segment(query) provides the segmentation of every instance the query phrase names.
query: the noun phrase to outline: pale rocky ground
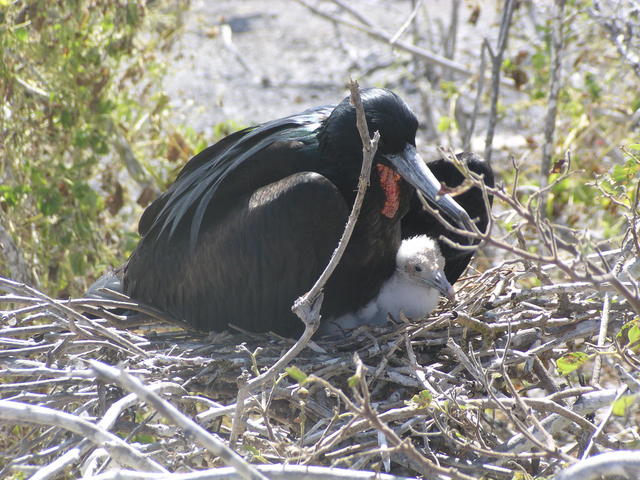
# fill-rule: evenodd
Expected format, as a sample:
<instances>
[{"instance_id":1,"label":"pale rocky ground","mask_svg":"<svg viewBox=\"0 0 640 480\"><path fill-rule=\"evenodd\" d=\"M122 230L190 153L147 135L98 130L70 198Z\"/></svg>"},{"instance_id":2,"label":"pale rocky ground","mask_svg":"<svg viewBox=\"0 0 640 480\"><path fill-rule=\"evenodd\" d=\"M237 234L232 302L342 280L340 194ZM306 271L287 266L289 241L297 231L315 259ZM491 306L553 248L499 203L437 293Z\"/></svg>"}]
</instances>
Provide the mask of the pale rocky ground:
<instances>
[{"instance_id":1,"label":"pale rocky ground","mask_svg":"<svg viewBox=\"0 0 640 480\"><path fill-rule=\"evenodd\" d=\"M314 14L294 0L223 0L215 1L193 0L184 20L185 26L171 53L164 87L170 98L174 123L191 127L212 140L214 125L224 121L232 121L242 125L249 125L292 114L313 106L338 103L346 94L345 84L350 77L357 79L362 86L383 86L393 89L411 105L418 117L422 117L421 100L414 81L407 70L412 68L409 55L350 27L337 25ZM475 73L478 69L480 44L485 36L494 44L500 13L493 1L481 2L481 14L476 25L468 23L472 2L461 2L458 41L454 59ZM365 15L377 26L388 32L396 33L412 11L412 2L405 0L353 0L345 3ZM442 54L442 38L447 32L452 3L448 0L428 0L421 5L429 17L420 16L420 35L428 40L420 46ZM331 1L320 4L326 12L337 14L339 10ZM410 41L414 33L408 28L401 39ZM475 88L471 82L464 91L473 96ZM433 102L435 122L439 115L437 102ZM455 76L456 83L464 83L464 77ZM391 68L376 68L390 64Z\"/></svg>"}]
</instances>

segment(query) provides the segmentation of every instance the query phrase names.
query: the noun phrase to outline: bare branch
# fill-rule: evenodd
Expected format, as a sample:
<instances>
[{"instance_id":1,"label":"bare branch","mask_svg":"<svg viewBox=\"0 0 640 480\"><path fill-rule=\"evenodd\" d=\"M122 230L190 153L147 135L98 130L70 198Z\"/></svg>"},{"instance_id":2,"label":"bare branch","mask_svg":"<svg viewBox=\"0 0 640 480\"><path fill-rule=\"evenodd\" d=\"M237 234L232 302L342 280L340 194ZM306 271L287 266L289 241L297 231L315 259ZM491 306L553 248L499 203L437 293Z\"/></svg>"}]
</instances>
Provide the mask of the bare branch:
<instances>
[{"instance_id":1,"label":"bare branch","mask_svg":"<svg viewBox=\"0 0 640 480\"><path fill-rule=\"evenodd\" d=\"M5 421L32 423L43 425L54 425L74 433L109 451L110 455L122 465L153 472L167 472L167 470L154 461L144 456L117 436L77 416L40 406L36 406L7 400L0 400L0 418Z\"/></svg>"},{"instance_id":2,"label":"bare branch","mask_svg":"<svg viewBox=\"0 0 640 480\"><path fill-rule=\"evenodd\" d=\"M506 49L515 4L515 0L505 0L501 22L499 36L496 48L496 54L493 53L487 41L486 44L489 50L492 64L492 85L489 122L485 142L485 149L484 156L487 162L491 163L493 138L497 121L497 106L500 89L501 70L502 66L504 53Z\"/></svg>"},{"instance_id":3,"label":"bare branch","mask_svg":"<svg viewBox=\"0 0 640 480\"><path fill-rule=\"evenodd\" d=\"M540 174L541 182L541 186L546 186L548 182L548 176L550 172L552 151L554 146L554 136L558 104L558 97L561 86L561 75L562 65L564 9L566 0L555 0L555 9L552 30L550 84L549 88L548 107L544 122L544 143L542 149L542 157ZM542 195L540 202L541 213L544 213L544 208L546 195Z\"/></svg>"},{"instance_id":4,"label":"bare branch","mask_svg":"<svg viewBox=\"0 0 640 480\"><path fill-rule=\"evenodd\" d=\"M148 388L141 382L124 371L109 366L103 363L94 360L89 362L98 375L106 380L116 383L135 394L142 400L153 406L161 415L182 428L200 444L219 457L227 464L235 468L242 478L253 480L266 480L266 477L258 472L236 453L224 444L222 440L210 433L180 412L176 407L162 399L159 395Z\"/></svg>"},{"instance_id":5,"label":"bare branch","mask_svg":"<svg viewBox=\"0 0 640 480\"><path fill-rule=\"evenodd\" d=\"M272 480L403 480L415 480L411 478L392 475L375 472L359 471L351 469L329 468L317 466L293 465L262 465L255 468ZM157 479L180 480L238 480L242 478L232 468L217 468L204 471L185 473L176 473L169 476L162 476L150 473L142 474L140 472L126 471L109 472L98 476L90 477L86 480L153 480Z\"/></svg>"},{"instance_id":6,"label":"bare branch","mask_svg":"<svg viewBox=\"0 0 640 480\"><path fill-rule=\"evenodd\" d=\"M640 477L640 458L638 458L637 451L620 451L610 452L595 456L581 461L561 472L556 476L556 480L594 480L603 478L618 477L632 479Z\"/></svg>"},{"instance_id":7,"label":"bare branch","mask_svg":"<svg viewBox=\"0 0 640 480\"><path fill-rule=\"evenodd\" d=\"M361 31L374 38L390 44L415 56L430 64L436 65L466 77L472 75L468 68L443 56L439 55L398 39L392 43L393 35L372 24L368 19L363 22L355 22L328 14L313 5L306 0L294 0L304 6L317 15L334 22L340 23ZM343 2L338 2L331 0L335 3L342 5L347 5ZM503 81L504 84L511 86L511 82ZM359 20L365 19L362 15L358 14ZM352 12L353 8L348 11Z\"/></svg>"}]
</instances>

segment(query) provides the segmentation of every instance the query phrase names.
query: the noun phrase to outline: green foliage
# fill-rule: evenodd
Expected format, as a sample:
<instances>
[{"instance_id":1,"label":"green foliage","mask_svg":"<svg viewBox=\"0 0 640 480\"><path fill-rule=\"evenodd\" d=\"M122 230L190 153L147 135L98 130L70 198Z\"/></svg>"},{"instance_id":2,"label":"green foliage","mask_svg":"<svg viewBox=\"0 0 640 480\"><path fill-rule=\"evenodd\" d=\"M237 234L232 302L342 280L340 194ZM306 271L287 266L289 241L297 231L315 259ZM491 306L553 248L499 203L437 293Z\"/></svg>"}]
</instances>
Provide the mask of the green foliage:
<instances>
[{"instance_id":1,"label":"green foliage","mask_svg":"<svg viewBox=\"0 0 640 480\"><path fill-rule=\"evenodd\" d=\"M159 439L151 435L145 434L137 434L132 437L130 441L145 444L150 444L155 442Z\"/></svg>"},{"instance_id":2,"label":"green foliage","mask_svg":"<svg viewBox=\"0 0 640 480\"><path fill-rule=\"evenodd\" d=\"M640 155L634 152L630 145L628 148L622 147L622 152L625 162L614 165L611 171L602 176L600 184L603 191L621 205L629 207L635 203L635 191L633 190L634 184L640 176Z\"/></svg>"},{"instance_id":3,"label":"green foliage","mask_svg":"<svg viewBox=\"0 0 640 480\"><path fill-rule=\"evenodd\" d=\"M21 472L17 472L11 473L7 478L6 476L6 480L23 480L27 478L28 474L28 473L20 471ZM4 1L5 0L0 0L0 6L2 1Z\"/></svg>"},{"instance_id":4,"label":"green foliage","mask_svg":"<svg viewBox=\"0 0 640 480\"><path fill-rule=\"evenodd\" d=\"M595 76L590 72L585 73L585 85L593 101L594 100L599 100L602 89L597 80Z\"/></svg>"},{"instance_id":5,"label":"green foliage","mask_svg":"<svg viewBox=\"0 0 640 480\"><path fill-rule=\"evenodd\" d=\"M349 377L347 381L348 385L350 388L354 389L359 385L361 378L359 374L355 374L355 375Z\"/></svg>"},{"instance_id":6,"label":"green foliage","mask_svg":"<svg viewBox=\"0 0 640 480\"><path fill-rule=\"evenodd\" d=\"M297 367L296 366L292 366L285 369L286 372L292 379L300 384L304 384L307 381L308 377L304 372Z\"/></svg>"},{"instance_id":7,"label":"green foliage","mask_svg":"<svg viewBox=\"0 0 640 480\"><path fill-rule=\"evenodd\" d=\"M617 416L622 417L626 416L629 412L630 408L636 403L637 399L637 395L633 394L630 394L622 396L615 401L612 406L612 411L613 415Z\"/></svg>"},{"instance_id":8,"label":"green foliage","mask_svg":"<svg viewBox=\"0 0 640 480\"><path fill-rule=\"evenodd\" d=\"M437 128L439 132L443 133L451 129L454 123L450 117L446 116L441 116L438 122Z\"/></svg>"},{"instance_id":9,"label":"green foliage","mask_svg":"<svg viewBox=\"0 0 640 480\"><path fill-rule=\"evenodd\" d=\"M640 163L637 149L638 139L630 120L640 106L640 98L637 92L637 77L602 30L586 12L587 1L575 1L566 3L564 17L573 20L562 25L563 49L561 54L560 87L552 153L552 163L571 154L571 174L553 187L546 199L545 210L548 218L568 227L594 232L594 237L615 243L625 227L625 216L635 199L635 188L640 176ZM551 46L552 19L546 17L536 28L539 41L518 44L504 62L503 69L507 75L514 71L522 71L526 80L521 89L525 93L515 105L510 104L509 113L519 115L524 124L532 129L527 132L527 147L531 152L518 152L527 158L520 173L520 185L540 185L539 159L543 126L532 124L531 120L543 120L544 113L548 110L552 63ZM548 182L553 181L562 169L553 169ZM508 166L504 180L508 186L512 176ZM527 193L521 199L527 201Z\"/></svg>"},{"instance_id":10,"label":"green foliage","mask_svg":"<svg viewBox=\"0 0 640 480\"><path fill-rule=\"evenodd\" d=\"M251 455L251 459L258 462L262 464L269 464L271 463L258 449L251 445L247 445L246 442L243 446L244 449Z\"/></svg>"},{"instance_id":11,"label":"green foliage","mask_svg":"<svg viewBox=\"0 0 640 480\"><path fill-rule=\"evenodd\" d=\"M412 397L410 401L407 402L407 405L416 408L424 408L428 407L431 403L433 399L432 394L427 390L422 390L417 394Z\"/></svg>"},{"instance_id":12,"label":"green foliage","mask_svg":"<svg viewBox=\"0 0 640 480\"><path fill-rule=\"evenodd\" d=\"M629 348L636 353L640 352L640 317L636 317L632 320L624 324L616 337L620 345L624 347Z\"/></svg>"},{"instance_id":13,"label":"green foliage","mask_svg":"<svg viewBox=\"0 0 640 480\"><path fill-rule=\"evenodd\" d=\"M519 471L514 472L513 476L511 480L531 480L534 478L525 471L521 470Z\"/></svg>"},{"instance_id":14,"label":"green foliage","mask_svg":"<svg viewBox=\"0 0 640 480\"><path fill-rule=\"evenodd\" d=\"M145 30L147 40L155 38L149 30L148 12L144 1L97 2L88 0L61 2L37 0L29 2L7 2L0 4L0 121L0 130L6 133L0 149L4 161L0 170L0 205L3 227L9 230L33 269L32 274L42 287L55 295L78 293L86 286L86 275L105 263L115 264L122 261L131 245L109 231L135 228L132 218L122 216L119 211L129 191L119 183L117 173L124 169L113 146L117 133L126 138L139 158L151 157L158 145L138 150L135 140L148 140L160 131L160 120L168 99L132 91L141 81L152 83L160 78L162 69L137 38ZM0 275L8 274L0 258Z\"/></svg>"},{"instance_id":15,"label":"green foliage","mask_svg":"<svg viewBox=\"0 0 640 480\"><path fill-rule=\"evenodd\" d=\"M589 355L583 352L570 352L556 360L556 367L561 375L567 375L573 372L583 366L589 358Z\"/></svg>"},{"instance_id":16,"label":"green foliage","mask_svg":"<svg viewBox=\"0 0 640 480\"><path fill-rule=\"evenodd\" d=\"M459 90L457 86L454 82L441 80L440 84L440 88L443 92L444 98L450 99L454 97L459 95Z\"/></svg>"}]
</instances>

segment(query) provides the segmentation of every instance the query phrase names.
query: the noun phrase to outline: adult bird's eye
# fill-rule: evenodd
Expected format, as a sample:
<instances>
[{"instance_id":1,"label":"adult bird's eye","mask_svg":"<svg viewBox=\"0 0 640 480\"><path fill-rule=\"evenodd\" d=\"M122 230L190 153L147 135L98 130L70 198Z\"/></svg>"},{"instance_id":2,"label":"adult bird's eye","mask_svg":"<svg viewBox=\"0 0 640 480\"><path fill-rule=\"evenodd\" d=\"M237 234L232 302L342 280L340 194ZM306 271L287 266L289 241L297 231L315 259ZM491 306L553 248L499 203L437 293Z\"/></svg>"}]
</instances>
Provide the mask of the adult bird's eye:
<instances>
[{"instance_id":1,"label":"adult bird's eye","mask_svg":"<svg viewBox=\"0 0 640 480\"><path fill-rule=\"evenodd\" d=\"M416 272L420 272L422 271L422 267L421 267L418 265L417 264L414 268L414 269Z\"/></svg>"}]
</instances>

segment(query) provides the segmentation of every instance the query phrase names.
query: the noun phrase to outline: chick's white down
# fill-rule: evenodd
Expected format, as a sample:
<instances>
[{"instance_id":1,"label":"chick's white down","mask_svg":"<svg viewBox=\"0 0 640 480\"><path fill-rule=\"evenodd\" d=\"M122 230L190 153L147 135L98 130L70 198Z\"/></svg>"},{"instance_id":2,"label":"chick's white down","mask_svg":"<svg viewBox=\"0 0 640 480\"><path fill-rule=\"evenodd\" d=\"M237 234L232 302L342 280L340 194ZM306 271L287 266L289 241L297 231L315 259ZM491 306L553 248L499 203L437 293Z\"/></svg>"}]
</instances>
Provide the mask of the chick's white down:
<instances>
[{"instance_id":1,"label":"chick's white down","mask_svg":"<svg viewBox=\"0 0 640 480\"><path fill-rule=\"evenodd\" d=\"M440 294L452 300L456 297L453 288L447 280L444 273L444 259L436 242L425 234L403 240L396 256L396 269L392 276L384 283L376 298L355 313L349 313L325 322L321 328L321 333L336 333L362 325L384 325L389 313L396 319L402 311L407 318L418 319L427 315L438 305Z\"/></svg>"}]
</instances>

